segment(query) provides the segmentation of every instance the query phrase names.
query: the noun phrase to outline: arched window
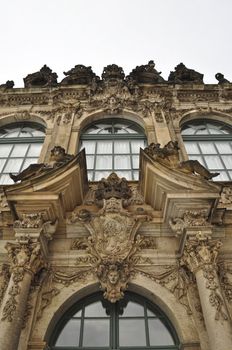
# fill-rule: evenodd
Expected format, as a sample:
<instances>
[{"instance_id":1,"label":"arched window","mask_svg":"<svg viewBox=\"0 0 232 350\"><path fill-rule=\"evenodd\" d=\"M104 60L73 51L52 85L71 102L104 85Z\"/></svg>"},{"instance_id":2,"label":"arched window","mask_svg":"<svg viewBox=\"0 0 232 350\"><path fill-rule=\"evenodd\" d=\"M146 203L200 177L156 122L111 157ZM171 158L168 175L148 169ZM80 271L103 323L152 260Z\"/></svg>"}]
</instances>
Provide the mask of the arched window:
<instances>
[{"instance_id":1,"label":"arched window","mask_svg":"<svg viewBox=\"0 0 232 350\"><path fill-rule=\"evenodd\" d=\"M182 131L182 135L185 146L190 159L195 159L211 171L220 173L220 175L215 178L215 180L228 181L232 181L232 128L225 124L216 121L206 120L196 120L184 124Z\"/></svg>"},{"instance_id":2,"label":"arched window","mask_svg":"<svg viewBox=\"0 0 232 350\"><path fill-rule=\"evenodd\" d=\"M86 349L129 349L127 348L164 350L171 349L179 349L179 343L177 335L170 322L160 309L145 299L133 293L127 292L122 300L114 304L107 301L103 298L102 294L96 294L90 298L80 301L65 314L58 324L49 345L51 350Z\"/></svg>"},{"instance_id":3,"label":"arched window","mask_svg":"<svg viewBox=\"0 0 232 350\"><path fill-rule=\"evenodd\" d=\"M85 148L87 160L88 175L90 181L99 181L102 177L106 177L113 171L117 172L118 176L125 177L129 180L138 180L139 158L139 152L140 148L144 148L146 145L146 138L142 129L136 124L127 120L117 119L108 119L93 123L84 130L81 137L81 142L80 149Z\"/></svg>"},{"instance_id":4,"label":"arched window","mask_svg":"<svg viewBox=\"0 0 232 350\"><path fill-rule=\"evenodd\" d=\"M14 183L9 176L9 173L17 174L27 167L32 163L36 163L39 157L45 134L44 129L41 125L34 123L22 122L6 125L0 128L0 184L9 184Z\"/></svg>"}]
</instances>

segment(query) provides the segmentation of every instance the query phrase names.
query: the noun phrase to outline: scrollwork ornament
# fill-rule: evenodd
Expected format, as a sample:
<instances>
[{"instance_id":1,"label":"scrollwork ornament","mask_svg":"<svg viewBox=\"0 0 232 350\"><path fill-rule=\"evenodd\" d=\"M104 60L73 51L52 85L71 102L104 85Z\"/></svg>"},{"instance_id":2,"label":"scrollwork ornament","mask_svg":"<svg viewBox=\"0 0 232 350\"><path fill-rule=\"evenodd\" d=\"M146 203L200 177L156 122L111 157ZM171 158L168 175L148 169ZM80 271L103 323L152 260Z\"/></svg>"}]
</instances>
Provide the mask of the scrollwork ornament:
<instances>
[{"instance_id":1,"label":"scrollwork ornament","mask_svg":"<svg viewBox=\"0 0 232 350\"><path fill-rule=\"evenodd\" d=\"M224 303L222 297L218 291L219 287L219 285L217 282L216 273L214 268L210 265L205 265L203 269L204 275L206 279L206 288L210 290L209 301L212 306L216 309L215 318L215 320L219 320L221 318L224 320L228 320L228 317L225 310L224 309Z\"/></svg>"}]
</instances>

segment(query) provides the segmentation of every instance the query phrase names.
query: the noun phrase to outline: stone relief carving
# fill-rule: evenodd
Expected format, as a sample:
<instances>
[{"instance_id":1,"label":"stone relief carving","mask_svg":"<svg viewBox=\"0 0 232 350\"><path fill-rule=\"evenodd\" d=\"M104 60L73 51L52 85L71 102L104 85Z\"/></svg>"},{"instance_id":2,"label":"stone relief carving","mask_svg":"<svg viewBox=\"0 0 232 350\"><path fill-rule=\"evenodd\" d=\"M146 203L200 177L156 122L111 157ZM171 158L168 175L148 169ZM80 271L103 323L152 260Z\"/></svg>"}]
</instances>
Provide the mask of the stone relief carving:
<instances>
[{"instance_id":1,"label":"stone relief carving","mask_svg":"<svg viewBox=\"0 0 232 350\"><path fill-rule=\"evenodd\" d=\"M57 84L57 74L52 72L52 71L48 66L44 65L40 70L40 71L27 75L28 76L24 78L24 84L25 88L38 87L45 87L49 86L49 87L58 85Z\"/></svg>"},{"instance_id":2,"label":"stone relief carving","mask_svg":"<svg viewBox=\"0 0 232 350\"><path fill-rule=\"evenodd\" d=\"M41 318L44 310L49 305L50 305L54 297L56 296L60 293L59 289L54 286L53 281L53 274L52 270L48 270L45 278L43 282L42 288L40 292L40 300L39 309L37 315L37 319Z\"/></svg>"},{"instance_id":3,"label":"stone relief carving","mask_svg":"<svg viewBox=\"0 0 232 350\"><path fill-rule=\"evenodd\" d=\"M169 141L164 147L160 147L160 144L151 143L148 147L144 149L144 152L149 155L152 159L161 164L188 174L196 174L208 180L219 175L219 173L212 173L209 171L196 160L180 161L179 153L179 149L177 141Z\"/></svg>"},{"instance_id":4,"label":"stone relief carving","mask_svg":"<svg viewBox=\"0 0 232 350\"><path fill-rule=\"evenodd\" d=\"M169 220L169 224L173 232L175 232L176 236L182 235L182 234L185 230L188 227L201 226L205 226L209 225L208 218L208 210L204 209L200 209L202 210L197 210L187 211L183 214L182 218L176 217L178 218L172 218Z\"/></svg>"},{"instance_id":5,"label":"stone relief carving","mask_svg":"<svg viewBox=\"0 0 232 350\"><path fill-rule=\"evenodd\" d=\"M169 83L175 83L179 84L186 83L199 83L203 84L203 74L201 74L192 69L188 69L182 62L175 67L175 71L170 72L170 74L168 80Z\"/></svg>"},{"instance_id":6,"label":"stone relief carving","mask_svg":"<svg viewBox=\"0 0 232 350\"><path fill-rule=\"evenodd\" d=\"M69 249L74 250L86 250L88 246L87 240L86 236L85 238L81 238L75 239L71 244L71 248Z\"/></svg>"},{"instance_id":7,"label":"stone relief carving","mask_svg":"<svg viewBox=\"0 0 232 350\"><path fill-rule=\"evenodd\" d=\"M216 309L215 316L215 320L223 319L221 320L227 320L228 318L223 299L220 293L220 288L217 277L217 270L216 265L218 254L222 244L219 240L212 240L206 235L201 232L198 232L195 237L188 238L186 242L184 251L182 256L180 260L180 263L188 268L192 273L196 273L197 269L202 269L205 280L205 287L210 290L209 301L212 306Z\"/></svg>"},{"instance_id":8,"label":"stone relief carving","mask_svg":"<svg viewBox=\"0 0 232 350\"><path fill-rule=\"evenodd\" d=\"M224 207L229 205L229 208L231 204L232 206L232 187L227 186L223 187L219 201L219 207Z\"/></svg>"},{"instance_id":9,"label":"stone relief carving","mask_svg":"<svg viewBox=\"0 0 232 350\"><path fill-rule=\"evenodd\" d=\"M51 170L54 169L58 168L62 166L73 159L75 155L70 155L66 153L64 148L60 146L55 146L51 151L49 162L48 164L41 163L37 163L29 165L29 166L20 173L18 175L14 175L10 173L10 177L12 178L14 182L23 181L27 180L35 176Z\"/></svg>"},{"instance_id":10,"label":"stone relief carving","mask_svg":"<svg viewBox=\"0 0 232 350\"><path fill-rule=\"evenodd\" d=\"M219 263L219 275L220 283L226 298L229 303L232 303L232 268L231 264L225 263Z\"/></svg>"},{"instance_id":11,"label":"stone relief carving","mask_svg":"<svg viewBox=\"0 0 232 350\"><path fill-rule=\"evenodd\" d=\"M86 260L78 258L78 263L83 262L92 264L92 270L98 278L104 292L104 296L113 303L122 298L132 272L134 262L132 258L141 248L143 240L136 232L143 221L151 219L144 211L138 211L130 212L124 208L129 205L128 201L132 196L132 192L125 178L119 178L114 172L106 179L102 179L99 183L95 191L95 203L101 208L96 212L92 213L85 209L72 213L68 221L72 223L78 220L82 222L90 233L89 239L85 241L88 246L86 251L89 255Z\"/></svg>"},{"instance_id":12,"label":"stone relief carving","mask_svg":"<svg viewBox=\"0 0 232 350\"><path fill-rule=\"evenodd\" d=\"M56 121L57 125L67 125L71 123L73 117L74 118L80 119L84 112L84 109L80 101L71 101L65 102L63 101L59 103L61 105L53 111L54 118L56 118Z\"/></svg>"},{"instance_id":13,"label":"stone relief carving","mask_svg":"<svg viewBox=\"0 0 232 350\"><path fill-rule=\"evenodd\" d=\"M140 274L147 277L157 283L161 285L171 292L176 298L181 305L183 305L189 315L192 314L189 303L188 298L188 291L189 285L193 282L192 277L184 267L178 264L179 265L157 266L153 266L152 272L146 269L139 267L134 267L134 274Z\"/></svg>"}]
</instances>

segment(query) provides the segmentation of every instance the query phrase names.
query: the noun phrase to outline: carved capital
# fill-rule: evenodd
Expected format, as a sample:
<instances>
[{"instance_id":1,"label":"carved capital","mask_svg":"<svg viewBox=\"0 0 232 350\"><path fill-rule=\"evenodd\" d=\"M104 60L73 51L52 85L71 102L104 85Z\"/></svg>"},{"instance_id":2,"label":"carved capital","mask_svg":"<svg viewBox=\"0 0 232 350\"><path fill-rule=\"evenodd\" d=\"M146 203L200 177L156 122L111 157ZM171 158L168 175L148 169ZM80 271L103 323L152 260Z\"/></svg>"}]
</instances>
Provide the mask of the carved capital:
<instances>
[{"instance_id":1,"label":"carved capital","mask_svg":"<svg viewBox=\"0 0 232 350\"><path fill-rule=\"evenodd\" d=\"M5 249L6 247L11 264L12 269L18 273L20 271L29 271L34 275L41 269L46 266L44 258L41 247L41 243L37 240L33 239L29 236L23 236L17 239L16 243L7 243Z\"/></svg>"},{"instance_id":2,"label":"carved capital","mask_svg":"<svg viewBox=\"0 0 232 350\"><path fill-rule=\"evenodd\" d=\"M202 268L207 265L215 265L217 260L218 254L222 244L219 240L212 240L201 232L197 232L199 233L193 238L188 238L186 242L182 258L181 259L181 263L187 267L192 272L196 272L200 268Z\"/></svg>"}]
</instances>

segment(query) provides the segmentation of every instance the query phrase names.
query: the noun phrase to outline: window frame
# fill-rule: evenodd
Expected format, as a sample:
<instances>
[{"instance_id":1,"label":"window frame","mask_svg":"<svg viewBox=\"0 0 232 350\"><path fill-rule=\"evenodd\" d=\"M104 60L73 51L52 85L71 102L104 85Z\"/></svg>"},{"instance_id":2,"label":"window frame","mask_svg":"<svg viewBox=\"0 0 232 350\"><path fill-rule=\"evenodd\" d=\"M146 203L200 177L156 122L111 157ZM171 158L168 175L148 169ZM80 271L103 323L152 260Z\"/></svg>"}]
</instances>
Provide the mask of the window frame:
<instances>
[{"instance_id":1,"label":"window frame","mask_svg":"<svg viewBox=\"0 0 232 350\"><path fill-rule=\"evenodd\" d=\"M5 124L0 126L0 129L11 127L19 128L18 134L20 134L23 128L28 127L36 130L40 130L44 132L44 136L33 136L23 137L19 136L11 137L0 137L0 145L8 145L13 146L7 156L0 155L0 159L6 159L6 160L0 172L0 181L2 175L8 175L11 173L5 171L5 169L10 159L23 159L18 172L10 172L15 175L19 173L23 170L26 160L30 158L34 158L36 162L40 158L37 156L28 156L32 144L41 144L41 149L44 143L45 135L45 127L41 124L35 122L25 121L14 122ZM12 156L14 149L14 145L18 144L30 144L24 156L18 156L16 155ZM14 183L10 182L6 185Z\"/></svg>"},{"instance_id":2,"label":"window frame","mask_svg":"<svg viewBox=\"0 0 232 350\"><path fill-rule=\"evenodd\" d=\"M215 178L216 181L232 181L232 167L231 169L227 167L222 157L230 155L227 153L223 153L218 150L216 142L218 141L225 142L227 141L230 142L230 146L232 149L232 126L226 123L213 119L206 119L208 118L202 119L196 119L188 121L182 124L181 129L181 134L185 149L189 159L193 159L200 156L203 161L201 164L211 172L224 172L228 178L228 180L219 180ZM231 132L226 134L223 133L219 134L215 133L209 134L193 134L185 135L182 133L185 127L187 126L191 127L191 124L196 125L204 125L208 131L207 124L214 124L216 128L217 124L221 129L225 127ZM223 166L223 168L216 168L208 167L205 157L210 155L215 156L218 158ZM199 142L213 142L216 153L206 153L201 150ZM186 145L187 142L193 142L196 146L199 152L200 153L188 153Z\"/></svg>"},{"instance_id":3,"label":"window frame","mask_svg":"<svg viewBox=\"0 0 232 350\"><path fill-rule=\"evenodd\" d=\"M121 172L127 171L131 173L131 178L128 180L135 180L135 173L139 171L139 165L138 168L133 166L133 156L139 156L139 149L137 153L133 153L131 141L138 140L143 140L146 147L147 143L147 138L142 127L135 122L127 119L117 118L104 118L89 124L84 128L80 137L79 150L83 149L82 141L96 141L94 148L94 153L86 153L86 157L91 156L93 157L93 168L87 169L89 175L92 174L92 181L96 181L96 174L100 172L106 172L109 174L112 172ZM112 123L112 127L113 129L115 124L120 123L129 126L127 127L135 126L139 133L122 133L117 134L115 133L107 134L101 133L103 134L94 133L88 134L84 133L92 126L101 123L108 124ZM108 169L97 169L96 164L97 156L112 156L112 167ZM129 152L125 153L116 153L114 149L114 141L127 140L129 141ZM112 153L97 153L97 141L108 141L112 141ZM130 162L130 168L117 168L115 165L115 156L122 156L129 156Z\"/></svg>"},{"instance_id":4,"label":"window frame","mask_svg":"<svg viewBox=\"0 0 232 350\"><path fill-rule=\"evenodd\" d=\"M53 332L48 345L51 350L97 350L95 349L103 350L116 349L125 350L129 349L144 350L178 350L180 346L180 342L177 334L171 322L160 308L147 299L135 293L127 291L123 299L115 303L111 303L105 300L101 292L95 293L77 302L72 307L68 309L58 322ZM97 301L99 301L106 305L106 310L109 306L110 312L109 318L110 324L110 332L109 347L107 346L84 347L82 343L83 339L84 309L89 305ZM145 328L146 346L119 346L119 332L120 308L130 301L134 302L144 307L145 316L135 316L134 319L141 319L145 321ZM82 309L81 316L81 321L79 342L79 346L56 346L55 344L67 322L74 318L71 317L75 314ZM174 345L160 345L154 346L149 344L149 330L148 319L159 319L166 328L173 340ZM156 317L148 316L147 313L148 308L156 314ZM133 316L121 317L124 319L132 319ZM96 317L89 317L89 319L98 319L97 315Z\"/></svg>"}]
</instances>

